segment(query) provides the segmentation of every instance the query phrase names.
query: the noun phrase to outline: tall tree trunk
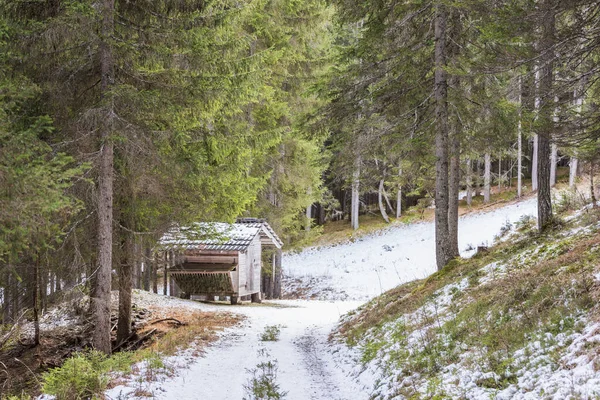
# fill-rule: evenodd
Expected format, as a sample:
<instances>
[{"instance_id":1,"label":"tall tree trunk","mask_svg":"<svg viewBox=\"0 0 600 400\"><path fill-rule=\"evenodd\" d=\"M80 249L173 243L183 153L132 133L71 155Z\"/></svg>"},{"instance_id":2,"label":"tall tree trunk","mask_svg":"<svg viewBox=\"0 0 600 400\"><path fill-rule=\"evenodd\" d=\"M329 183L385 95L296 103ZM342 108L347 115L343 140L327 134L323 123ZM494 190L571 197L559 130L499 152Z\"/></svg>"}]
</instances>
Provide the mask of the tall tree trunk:
<instances>
[{"instance_id":1,"label":"tall tree trunk","mask_svg":"<svg viewBox=\"0 0 600 400\"><path fill-rule=\"evenodd\" d=\"M460 179L460 127L459 122L456 117L451 120L450 150L450 163L449 178L448 203L449 201L448 214L449 246L450 255L452 258L460 256L458 245L458 215ZM452 76L451 81L451 87L458 88L458 78Z\"/></svg>"},{"instance_id":2,"label":"tall tree trunk","mask_svg":"<svg viewBox=\"0 0 600 400\"><path fill-rule=\"evenodd\" d=\"M390 221L385 208L383 201L384 180L385 179L381 179L379 183L378 194L378 203L381 215L386 223L390 223Z\"/></svg>"},{"instance_id":3,"label":"tall tree trunk","mask_svg":"<svg viewBox=\"0 0 600 400\"><path fill-rule=\"evenodd\" d=\"M124 232L122 259L121 264L118 269L119 281L119 300L118 311L117 334L117 344L119 344L130 336L131 332L131 313L132 303L131 299L132 291L132 276L134 255L133 254L133 239L131 233Z\"/></svg>"},{"instance_id":4,"label":"tall tree trunk","mask_svg":"<svg viewBox=\"0 0 600 400\"><path fill-rule=\"evenodd\" d=\"M577 153L575 150L575 154L571 157L569 165L570 168L569 173L569 187L574 190L575 187L577 174L578 164ZM577 114L580 115L582 110L583 102L583 96L579 95L577 89L574 93L575 102Z\"/></svg>"},{"instance_id":5,"label":"tall tree trunk","mask_svg":"<svg viewBox=\"0 0 600 400\"><path fill-rule=\"evenodd\" d=\"M491 156L489 152L485 154L484 161L485 166L484 169L484 203L489 203L491 195L490 190L491 192Z\"/></svg>"},{"instance_id":6,"label":"tall tree trunk","mask_svg":"<svg viewBox=\"0 0 600 400\"><path fill-rule=\"evenodd\" d=\"M472 202L473 183L472 180L472 161L469 157L466 161L466 192L467 190L466 197L466 201L468 206L471 206Z\"/></svg>"},{"instance_id":7,"label":"tall tree trunk","mask_svg":"<svg viewBox=\"0 0 600 400\"><path fill-rule=\"evenodd\" d=\"M151 271L152 269L152 255L150 247L146 247L144 251L143 264L144 265L143 272L143 290L150 291L150 283L152 275Z\"/></svg>"},{"instance_id":8,"label":"tall tree trunk","mask_svg":"<svg viewBox=\"0 0 600 400\"><path fill-rule=\"evenodd\" d=\"M522 131L521 112L519 111L518 131L517 168L517 196L518 198L522 197Z\"/></svg>"},{"instance_id":9,"label":"tall tree trunk","mask_svg":"<svg viewBox=\"0 0 600 400\"><path fill-rule=\"evenodd\" d=\"M533 145L532 168L532 191L538 191L538 183L539 153L539 141L538 136L536 133L533 137Z\"/></svg>"},{"instance_id":10,"label":"tall tree trunk","mask_svg":"<svg viewBox=\"0 0 600 400\"><path fill-rule=\"evenodd\" d=\"M355 163L355 168L353 174L352 188L351 207L351 225L353 230L357 230L359 227L359 190L360 168L361 161L359 156L357 156Z\"/></svg>"},{"instance_id":11,"label":"tall tree trunk","mask_svg":"<svg viewBox=\"0 0 600 400\"><path fill-rule=\"evenodd\" d=\"M163 266L163 295L167 296L168 292L168 278L167 273L168 267L170 260L170 255L171 255L170 251L165 251L164 253Z\"/></svg>"},{"instance_id":12,"label":"tall tree trunk","mask_svg":"<svg viewBox=\"0 0 600 400\"><path fill-rule=\"evenodd\" d=\"M158 270L160 266L160 260L162 255L160 252L155 254L154 258L154 262L152 263L151 270L152 291L156 294L158 293Z\"/></svg>"},{"instance_id":13,"label":"tall tree trunk","mask_svg":"<svg viewBox=\"0 0 600 400\"><path fill-rule=\"evenodd\" d=\"M542 21L542 26L541 49L542 53L541 62L539 119L541 128L538 134L538 169L537 173L538 181L538 230L541 232L545 229L552 219L551 191L550 172L550 139L552 134L554 122L553 119L553 102L549 101L555 97L551 95L553 88L553 79L554 75L553 66L553 53L555 22L555 13L553 0L545 0L541 8L543 12Z\"/></svg>"},{"instance_id":14,"label":"tall tree trunk","mask_svg":"<svg viewBox=\"0 0 600 400\"><path fill-rule=\"evenodd\" d=\"M476 162L476 168L475 189L475 196L479 196L481 193L481 185L482 177L481 164L481 160L479 157Z\"/></svg>"},{"instance_id":15,"label":"tall tree trunk","mask_svg":"<svg viewBox=\"0 0 600 400\"><path fill-rule=\"evenodd\" d=\"M590 162L590 194L593 208L597 208L597 203L595 194L594 183L594 161L593 158Z\"/></svg>"},{"instance_id":16,"label":"tall tree trunk","mask_svg":"<svg viewBox=\"0 0 600 400\"><path fill-rule=\"evenodd\" d=\"M570 170L569 171L569 187L574 190L576 181L578 165L578 159L574 155L570 160L569 166Z\"/></svg>"},{"instance_id":17,"label":"tall tree trunk","mask_svg":"<svg viewBox=\"0 0 600 400\"><path fill-rule=\"evenodd\" d=\"M32 285L33 283L32 298L33 313L34 323L34 346L40 345L40 332L39 309L39 303L38 294L40 291L40 266L39 255L36 256L35 264L33 270L33 274Z\"/></svg>"},{"instance_id":18,"label":"tall tree trunk","mask_svg":"<svg viewBox=\"0 0 600 400\"><path fill-rule=\"evenodd\" d=\"M278 248L275 252L275 262L273 278L274 282L273 283L273 298L278 299L282 298L282 289L281 285L282 275L282 268L281 264L282 258L282 250Z\"/></svg>"},{"instance_id":19,"label":"tall tree trunk","mask_svg":"<svg viewBox=\"0 0 600 400\"><path fill-rule=\"evenodd\" d=\"M112 229L113 207L113 170L114 150L111 136L113 128L114 113L112 97L110 91L114 81L114 62L110 41L114 31L114 0L103 0L101 12L102 18L102 29L100 49L101 94L104 106L107 110L105 119L100 129L100 141L101 141L98 190L98 265L93 283L91 294L91 315L94 328L92 335L92 344L95 349L107 354L111 354L110 327L110 302L112 259Z\"/></svg>"},{"instance_id":20,"label":"tall tree trunk","mask_svg":"<svg viewBox=\"0 0 600 400\"><path fill-rule=\"evenodd\" d=\"M398 183L397 195L396 200L396 218L400 218L402 214L402 201L401 203L402 197L402 187L401 183ZM402 169L399 162L398 176L401 177L402 175Z\"/></svg>"},{"instance_id":21,"label":"tall tree trunk","mask_svg":"<svg viewBox=\"0 0 600 400\"><path fill-rule=\"evenodd\" d=\"M436 135L435 144L436 166L435 201L435 226L436 248L436 262L439 271L451 260L450 238L448 222L449 197L449 175L448 142L449 131L448 124L447 74L446 69L447 65L446 50L447 21L448 17L445 5L438 1L436 5L435 24L435 60L434 93L436 105Z\"/></svg>"},{"instance_id":22,"label":"tall tree trunk","mask_svg":"<svg viewBox=\"0 0 600 400\"><path fill-rule=\"evenodd\" d=\"M306 223L305 228L306 232L311 230L312 218L312 203L306 207ZM310 198L312 194L312 187L308 186L307 193Z\"/></svg>"},{"instance_id":23,"label":"tall tree trunk","mask_svg":"<svg viewBox=\"0 0 600 400\"><path fill-rule=\"evenodd\" d=\"M499 154L498 163L498 190L499 194L502 188L502 159L500 155Z\"/></svg>"},{"instance_id":24,"label":"tall tree trunk","mask_svg":"<svg viewBox=\"0 0 600 400\"><path fill-rule=\"evenodd\" d=\"M556 143L551 145L550 167L550 184L553 188L556 184L556 180L557 164L558 160L557 149Z\"/></svg>"}]
</instances>

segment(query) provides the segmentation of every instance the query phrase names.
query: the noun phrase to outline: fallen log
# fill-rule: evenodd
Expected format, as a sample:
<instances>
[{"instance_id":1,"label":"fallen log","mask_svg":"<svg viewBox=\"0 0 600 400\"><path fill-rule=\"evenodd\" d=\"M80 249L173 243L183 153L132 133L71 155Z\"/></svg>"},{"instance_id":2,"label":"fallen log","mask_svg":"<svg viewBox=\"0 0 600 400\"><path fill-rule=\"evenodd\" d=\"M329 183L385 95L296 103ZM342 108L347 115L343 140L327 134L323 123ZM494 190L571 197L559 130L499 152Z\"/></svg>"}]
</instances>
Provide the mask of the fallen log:
<instances>
[{"instance_id":1,"label":"fallen log","mask_svg":"<svg viewBox=\"0 0 600 400\"><path fill-rule=\"evenodd\" d=\"M170 317L169 318L165 318L150 322L150 325L153 325L162 322L173 322L180 326L187 325L187 323L184 323L174 318Z\"/></svg>"}]
</instances>

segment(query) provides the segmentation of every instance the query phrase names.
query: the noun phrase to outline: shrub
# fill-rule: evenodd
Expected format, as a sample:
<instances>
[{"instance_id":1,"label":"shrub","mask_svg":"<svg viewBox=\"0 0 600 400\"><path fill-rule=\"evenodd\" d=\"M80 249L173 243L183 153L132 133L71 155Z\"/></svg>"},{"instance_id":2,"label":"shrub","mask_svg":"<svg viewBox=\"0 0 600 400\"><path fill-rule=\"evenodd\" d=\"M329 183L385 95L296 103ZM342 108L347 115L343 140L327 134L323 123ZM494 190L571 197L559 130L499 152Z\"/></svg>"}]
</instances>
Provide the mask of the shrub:
<instances>
[{"instance_id":1,"label":"shrub","mask_svg":"<svg viewBox=\"0 0 600 400\"><path fill-rule=\"evenodd\" d=\"M51 370L43 375L43 393L53 395L59 400L73 400L101 398L101 395L108 385L110 372L115 371L125 371L130 368L131 363L130 358L128 353L119 353L110 358L98 351L92 351L84 353L77 353L70 358L66 360L62 366Z\"/></svg>"},{"instance_id":2,"label":"shrub","mask_svg":"<svg viewBox=\"0 0 600 400\"><path fill-rule=\"evenodd\" d=\"M276 382L277 370L277 365L276 361L268 361L259 363L253 370L247 370L252 374L248 382L244 387L246 394L242 400L277 400L284 399L288 392L281 392L279 386Z\"/></svg>"},{"instance_id":3,"label":"shrub","mask_svg":"<svg viewBox=\"0 0 600 400\"><path fill-rule=\"evenodd\" d=\"M280 333L281 331L280 326L276 325L269 325L271 326L266 326L264 331L259 338L263 341L278 341L279 339Z\"/></svg>"}]
</instances>

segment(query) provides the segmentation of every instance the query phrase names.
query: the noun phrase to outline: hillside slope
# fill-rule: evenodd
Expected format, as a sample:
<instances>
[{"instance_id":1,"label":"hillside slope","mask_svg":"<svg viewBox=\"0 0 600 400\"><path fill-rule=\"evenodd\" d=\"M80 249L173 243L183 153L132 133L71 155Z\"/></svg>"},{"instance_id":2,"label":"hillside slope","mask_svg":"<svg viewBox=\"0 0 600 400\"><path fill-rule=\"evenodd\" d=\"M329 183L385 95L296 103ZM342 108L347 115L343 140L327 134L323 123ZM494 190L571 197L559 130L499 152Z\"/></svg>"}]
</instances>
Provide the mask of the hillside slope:
<instances>
[{"instance_id":1,"label":"hillside slope","mask_svg":"<svg viewBox=\"0 0 600 400\"><path fill-rule=\"evenodd\" d=\"M330 300L368 300L386 291L411 280L423 278L436 271L435 255L434 222L422 222L391 227L353 241L336 245L310 248L295 254L285 254L283 262L285 276L284 285L285 294L289 298L296 298ZM459 218L459 248L463 257L472 256L477 245L490 245L496 236L507 223L514 223L524 215L534 215L538 207L535 197L527 200L517 201L497 209L475 212Z\"/></svg>"},{"instance_id":2,"label":"hillside slope","mask_svg":"<svg viewBox=\"0 0 600 400\"><path fill-rule=\"evenodd\" d=\"M350 355L358 365L353 372L375 399L392 399L449 398L482 399L600 398L600 317L598 303L600 299L600 237L597 212L585 208L559 224L547 235L539 236L536 232L533 218L525 217L516 223L499 244L488 251L466 260L458 260L426 279L410 282L389 291L346 316L334 336L340 343L340 358L347 356L346 344L354 351Z\"/></svg>"}]
</instances>

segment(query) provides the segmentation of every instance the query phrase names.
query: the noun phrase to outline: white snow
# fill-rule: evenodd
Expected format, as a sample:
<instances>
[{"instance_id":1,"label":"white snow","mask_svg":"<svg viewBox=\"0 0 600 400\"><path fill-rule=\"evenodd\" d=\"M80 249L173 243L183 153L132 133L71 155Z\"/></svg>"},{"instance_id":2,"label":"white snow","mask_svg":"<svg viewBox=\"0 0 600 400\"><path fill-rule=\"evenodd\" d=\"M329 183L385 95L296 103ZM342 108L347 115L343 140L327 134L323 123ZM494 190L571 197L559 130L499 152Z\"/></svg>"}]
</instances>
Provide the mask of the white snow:
<instances>
[{"instance_id":1,"label":"white snow","mask_svg":"<svg viewBox=\"0 0 600 400\"><path fill-rule=\"evenodd\" d=\"M188 368L178 372L178 376L144 384L143 389L153 394L155 399L205 399L218 400L241 399L245 396L244 387L248 382L250 371L261 361L277 361L278 367L276 382L287 395L287 400L341 400L354 399L359 400L368 398L345 372L345 368L340 361L336 361L329 350L328 335L342 314L358 306L359 302L283 301L261 306L242 305L233 307L227 306L214 306L173 299L182 306L238 312L248 317L242 325L225 330L216 344L208 348L203 357L195 359ZM135 378L130 382L105 392L110 399L130 397L137 388ZM279 341L261 341L260 336L266 326L279 325L281 332ZM167 359L167 363L182 366L190 361L188 353Z\"/></svg>"},{"instance_id":2,"label":"white snow","mask_svg":"<svg viewBox=\"0 0 600 400\"><path fill-rule=\"evenodd\" d=\"M435 255L434 223L428 222L394 227L370 236L357 239L356 241L334 246L308 249L300 253L285 255L283 259L283 266L286 276L287 290L293 292L298 286L309 288L306 298L367 300L403 283L428 276L436 270ZM463 257L468 257L474 254L477 245L491 245L502 227L507 221L513 224L524 215L535 215L537 208L536 199L530 199L486 213L469 214L459 220L459 248Z\"/></svg>"}]
</instances>

